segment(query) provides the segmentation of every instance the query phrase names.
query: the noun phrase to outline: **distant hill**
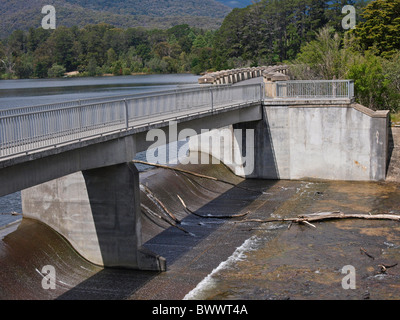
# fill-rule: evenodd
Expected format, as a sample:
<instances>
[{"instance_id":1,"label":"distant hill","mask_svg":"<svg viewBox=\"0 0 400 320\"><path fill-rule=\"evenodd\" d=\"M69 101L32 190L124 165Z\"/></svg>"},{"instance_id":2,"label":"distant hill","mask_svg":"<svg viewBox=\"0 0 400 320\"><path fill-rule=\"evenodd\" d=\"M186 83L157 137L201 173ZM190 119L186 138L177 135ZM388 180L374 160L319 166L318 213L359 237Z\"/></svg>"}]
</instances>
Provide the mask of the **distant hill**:
<instances>
[{"instance_id":1,"label":"distant hill","mask_svg":"<svg viewBox=\"0 0 400 320\"><path fill-rule=\"evenodd\" d=\"M42 7L50 4L56 8L57 16L57 25L70 27L76 25L81 27L88 24L103 23L111 24L117 27L139 27L166 28L185 23L189 25L206 29L215 29L220 26L224 18L233 8L229 4L230 0L223 0L219 1L213 0L29 0L25 1L19 0L0 0L0 39L6 36L16 29L27 30L31 27L38 28L44 16L41 12ZM241 5L249 0L235 0Z\"/></svg>"},{"instance_id":2,"label":"distant hill","mask_svg":"<svg viewBox=\"0 0 400 320\"><path fill-rule=\"evenodd\" d=\"M116 14L120 14L141 15L158 17L177 16L207 16L217 18L223 18L229 11L226 5L214 0L62 0L66 3L93 10L104 11Z\"/></svg>"}]
</instances>

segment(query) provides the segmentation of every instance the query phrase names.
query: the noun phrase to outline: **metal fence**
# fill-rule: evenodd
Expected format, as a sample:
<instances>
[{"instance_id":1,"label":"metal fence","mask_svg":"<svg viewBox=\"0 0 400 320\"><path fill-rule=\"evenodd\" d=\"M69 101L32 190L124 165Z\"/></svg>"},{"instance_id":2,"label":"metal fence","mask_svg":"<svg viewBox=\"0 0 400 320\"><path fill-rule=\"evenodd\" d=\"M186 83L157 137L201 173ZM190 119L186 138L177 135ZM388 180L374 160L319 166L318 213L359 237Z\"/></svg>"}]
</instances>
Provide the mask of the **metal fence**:
<instances>
[{"instance_id":1,"label":"metal fence","mask_svg":"<svg viewBox=\"0 0 400 320\"><path fill-rule=\"evenodd\" d=\"M110 133L127 130L139 125L155 123L202 112L209 112L221 108L227 108L263 100L263 87L260 83L251 85L229 86L215 86L165 91L151 94L142 94L133 96L115 97L110 97L110 101L103 100L99 102L75 101L49 105L3 110L0 114L0 159L45 148L52 148L59 145Z\"/></svg>"},{"instance_id":2,"label":"metal fence","mask_svg":"<svg viewBox=\"0 0 400 320\"><path fill-rule=\"evenodd\" d=\"M135 93L137 94L124 95L112 96L108 96L92 98L67 101L49 104L22 107L8 108L0 110L0 117L12 115L16 115L24 113L28 113L41 111L45 111L70 107L86 105L90 104L101 103L118 100L129 99L133 99L139 97L150 95L152 93ZM163 91L156 91L157 94L169 93L172 90L165 90ZM179 89L179 91L185 91L192 90L195 88L191 87L193 88Z\"/></svg>"},{"instance_id":3,"label":"metal fence","mask_svg":"<svg viewBox=\"0 0 400 320\"><path fill-rule=\"evenodd\" d=\"M280 81L276 82L276 98L283 98L306 99L342 99L346 98L350 99L354 97L354 82L351 80L324 80L310 81L307 80L303 81Z\"/></svg>"}]
</instances>

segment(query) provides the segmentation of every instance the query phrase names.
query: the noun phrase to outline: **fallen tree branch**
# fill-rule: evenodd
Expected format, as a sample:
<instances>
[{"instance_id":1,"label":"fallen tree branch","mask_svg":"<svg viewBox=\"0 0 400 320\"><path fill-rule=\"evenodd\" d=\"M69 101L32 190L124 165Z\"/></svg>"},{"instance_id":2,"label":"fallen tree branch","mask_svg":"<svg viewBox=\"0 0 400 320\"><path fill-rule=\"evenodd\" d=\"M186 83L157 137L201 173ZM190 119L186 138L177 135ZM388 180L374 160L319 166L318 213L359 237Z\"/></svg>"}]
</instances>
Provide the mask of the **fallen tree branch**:
<instances>
[{"instance_id":1,"label":"fallen tree branch","mask_svg":"<svg viewBox=\"0 0 400 320\"><path fill-rule=\"evenodd\" d=\"M240 186L228 181L214 177L200 174L190 171L178 168L174 168L169 166L158 164L151 163L139 160L133 160L133 163L136 163L151 166L170 170L178 172L184 173L195 176L201 178L215 181L230 185L234 187L248 191L265 194L264 192L257 190Z\"/></svg>"},{"instance_id":2,"label":"fallen tree branch","mask_svg":"<svg viewBox=\"0 0 400 320\"><path fill-rule=\"evenodd\" d=\"M378 220L385 220L400 221L400 215L382 214L371 215L369 214L345 214L339 211L337 212L324 212L305 215L300 216L296 218L269 219L265 220L255 219L249 219L237 222L238 223L254 222L259 223L287 222L294 223L305 224L309 224L310 222L314 222L330 220L341 219L355 219Z\"/></svg>"},{"instance_id":3,"label":"fallen tree branch","mask_svg":"<svg viewBox=\"0 0 400 320\"><path fill-rule=\"evenodd\" d=\"M178 198L182 204L185 209L190 213L194 215L202 218L215 219L231 219L236 218L243 217L249 214L251 212L247 212L243 214L229 215L220 215L222 216L208 215L204 216L197 213L188 208L184 201L183 200L178 194L177 196Z\"/></svg>"},{"instance_id":4,"label":"fallen tree branch","mask_svg":"<svg viewBox=\"0 0 400 320\"><path fill-rule=\"evenodd\" d=\"M398 265L397 263L393 265L385 265L383 264L377 266L380 268L380 273L386 273L387 269L396 267Z\"/></svg>"},{"instance_id":5,"label":"fallen tree branch","mask_svg":"<svg viewBox=\"0 0 400 320\"><path fill-rule=\"evenodd\" d=\"M173 220L177 223L179 224L181 223L167 208L154 194L148 187L142 184L140 186L142 189L151 200L160 206L163 211Z\"/></svg>"},{"instance_id":6,"label":"fallen tree branch","mask_svg":"<svg viewBox=\"0 0 400 320\"><path fill-rule=\"evenodd\" d=\"M145 214L149 214L158 218L163 221L180 230L187 234L190 234L190 232L189 232L183 228L171 222L163 217L159 215L143 204L141 204L141 208L142 210Z\"/></svg>"},{"instance_id":7,"label":"fallen tree branch","mask_svg":"<svg viewBox=\"0 0 400 320\"><path fill-rule=\"evenodd\" d=\"M360 251L365 254L370 258L373 260L375 260L375 258L367 252L364 248L360 248Z\"/></svg>"}]
</instances>

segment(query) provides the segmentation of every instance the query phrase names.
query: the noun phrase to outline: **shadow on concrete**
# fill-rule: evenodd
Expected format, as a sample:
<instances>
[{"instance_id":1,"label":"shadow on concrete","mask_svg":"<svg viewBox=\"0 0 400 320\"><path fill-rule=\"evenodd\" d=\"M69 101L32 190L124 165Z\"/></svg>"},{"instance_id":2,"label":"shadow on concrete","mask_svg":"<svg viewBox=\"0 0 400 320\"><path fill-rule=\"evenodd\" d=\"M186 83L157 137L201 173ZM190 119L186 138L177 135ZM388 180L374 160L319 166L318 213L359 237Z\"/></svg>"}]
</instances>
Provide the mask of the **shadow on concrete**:
<instances>
[{"instance_id":1,"label":"shadow on concrete","mask_svg":"<svg viewBox=\"0 0 400 320\"><path fill-rule=\"evenodd\" d=\"M245 213L250 204L260 196L262 192L257 192L247 191L239 188L247 188L266 190L276 182L268 181L247 180L238 184L238 188L233 188L217 197L195 211L196 214L203 216L208 216L208 218L203 218L192 214L183 219L180 226L191 234L186 234L178 229L171 227L149 240L143 245L167 259L167 269L171 270L171 266L186 254L192 250L211 235L227 225L230 219L224 219L210 218L210 216L216 217L219 216L230 216ZM232 252L227 248L227 256L230 256ZM190 200L188 206L190 208Z\"/></svg>"},{"instance_id":2,"label":"shadow on concrete","mask_svg":"<svg viewBox=\"0 0 400 320\"><path fill-rule=\"evenodd\" d=\"M210 215L215 216L232 215L243 213L262 193L274 185L277 181L255 180L241 180L236 187L229 186L213 181L206 181L202 179L190 177L167 170L157 170L150 172L149 180L153 180L156 176L160 181L153 181L154 185L151 186L156 196L160 198L167 207L176 209L171 209L181 220L180 227L186 230L188 234L174 227L163 224L144 216L142 220L146 240L144 246L167 260L167 273L176 271L192 264L202 273L208 273L231 255L237 247L250 237L248 232L235 231L228 219L202 218L186 212L176 198L167 193L175 192L184 198L188 207L193 209L196 213L205 216ZM125 299L130 297L147 283L161 275L165 277L163 273L116 269L103 269L61 295L57 299ZM211 246L215 247L210 252L206 262L193 262L195 257L202 254ZM225 178L238 179L222 165L214 165L218 170ZM151 206L145 196L141 193L141 200ZM205 169L211 169L199 166L202 173ZM181 187L173 188L175 183ZM148 233L155 233L152 238ZM215 239L219 239L220 243L216 243ZM252 190L245 190L241 188L247 188ZM170 292L173 298L174 293Z\"/></svg>"},{"instance_id":3,"label":"shadow on concrete","mask_svg":"<svg viewBox=\"0 0 400 320\"><path fill-rule=\"evenodd\" d=\"M387 177L389 172L390 162L391 162L394 148L394 142L393 131L391 126L389 126L388 133L388 149L387 160L386 171L386 175Z\"/></svg>"},{"instance_id":4,"label":"shadow on concrete","mask_svg":"<svg viewBox=\"0 0 400 320\"><path fill-rule=\"evenodd\" d=\"M246 130L254 130L254 171L246 175L247 178L268 179L277 180L279 179L279 175L275 153L275 149L272 137L271 131L267 114L263 108L263 120L236 124L232 127L235 129L241 129L243 133L242 136L242 157L246 158L245 150L247 150L246 141Z\"/></svg>"},{"instance_id":5,"label":"shadow on concrete","mask_svg":"<svg viewBox=\"0 0 400 320\"><path fill-rule=\"evenodd\" d=\"M58 300L125 300L138 290L153 278L157 277L158 273L132 270L116 269L104 269L64 293L55 299Z\"/></svg>"}]
</instances>

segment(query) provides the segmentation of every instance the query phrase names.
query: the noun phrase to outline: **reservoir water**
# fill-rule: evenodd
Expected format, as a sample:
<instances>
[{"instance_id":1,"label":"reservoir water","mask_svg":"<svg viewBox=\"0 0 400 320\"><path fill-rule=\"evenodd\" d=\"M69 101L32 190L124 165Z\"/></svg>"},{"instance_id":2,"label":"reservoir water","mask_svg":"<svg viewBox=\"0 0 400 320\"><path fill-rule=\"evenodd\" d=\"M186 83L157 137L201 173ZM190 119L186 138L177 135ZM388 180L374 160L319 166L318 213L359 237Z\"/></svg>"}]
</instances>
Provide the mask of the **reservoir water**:
<instances>
[{"instance_id":1,"label":"reservoir water","mask_svg":"<svg viewBox=\"0 0 400 320\"><path fill-rule=\"evenodd\" d=\"M167 74L165 75L140 75L130 76L108 77L67 78L57 79L38 79L4 80L0 81L0 110L21 107L55 103L83 99L113 96L118 96L143 93L147 93L194 86L198 86L198 76L190 74ZM10 216L10 212L22 213L20 192L0 198L0 227L13 221L19 218L18 216Z\"/></svg>"}]
</instances>

